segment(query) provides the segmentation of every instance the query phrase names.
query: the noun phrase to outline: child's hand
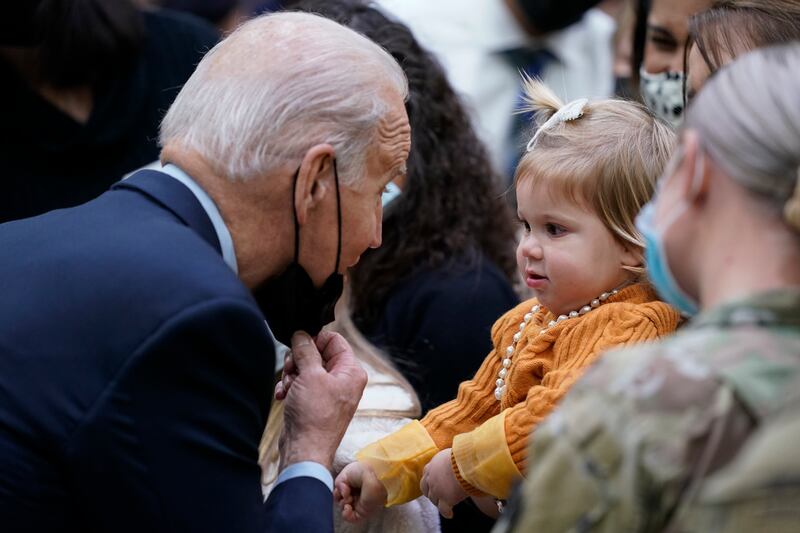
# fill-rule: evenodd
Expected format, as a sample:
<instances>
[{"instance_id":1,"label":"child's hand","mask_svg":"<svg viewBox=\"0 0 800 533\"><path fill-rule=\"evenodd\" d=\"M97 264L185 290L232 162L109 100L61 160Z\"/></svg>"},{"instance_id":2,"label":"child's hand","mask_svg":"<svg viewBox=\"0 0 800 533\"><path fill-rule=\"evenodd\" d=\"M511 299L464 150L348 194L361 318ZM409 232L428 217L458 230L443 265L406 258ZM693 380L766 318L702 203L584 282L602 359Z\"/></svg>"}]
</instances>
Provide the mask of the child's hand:
<instances>
[{"instance_id":1,"label":"child's hand","mask_svg":"<svg viewBox=\"0 0 800 533\"><path fill-rule=\"evenodd\" d=\"M420 487L423 493L438 507L440 514L446 518L453 518L452 508L468 496L456 478L452 469L451 456L451 449L447 448L436 454L424 469Z\"/></svg>"},{"instance_id":2,"label":"child's hand","mask_svg":"<svg viewBox=\"0 0 800 533\"><path fill-rule=\"evenodd\" d=\"M472 495L471 499L481 512L490 517L495 519L499 519L500 513L498 507L497 501L494 497L488 496L477 497Z\"/></svg>"},{"instance_id":3,"label":"child's hand","mask_svg":"<svg viewBox=\"0 0 800 533\"><path fill-rule=\"evenodd\" d=\"M349 522L355 523L367 518L377 509L385 505L388 496L386 489L369 466L364 463L357 461L346 466L335 479L334 501L341 506L343 518Z\"/></svg>"}]
</instances>

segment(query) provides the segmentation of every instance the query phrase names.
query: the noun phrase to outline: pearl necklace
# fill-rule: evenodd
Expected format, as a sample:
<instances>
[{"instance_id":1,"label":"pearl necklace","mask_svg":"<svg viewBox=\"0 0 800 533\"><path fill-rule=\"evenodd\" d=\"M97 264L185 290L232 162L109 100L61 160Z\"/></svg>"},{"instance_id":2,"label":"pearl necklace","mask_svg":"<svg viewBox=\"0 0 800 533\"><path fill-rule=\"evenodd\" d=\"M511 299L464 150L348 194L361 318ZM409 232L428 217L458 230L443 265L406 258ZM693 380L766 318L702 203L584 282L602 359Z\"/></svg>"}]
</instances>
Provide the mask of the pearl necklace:
<instances>
[{"instance_id":1,"label":"pearl necklace","mask_svg":"<svg viewBox=\"0 0 800 533\"><path fill-rule=\"evenodd\" d=\"M511 359L516 349L517 344L521 338L524 330L535 314L539 312L543 307L537 304L532 307L530 312L524 315L523 321L519 325L519 330L514 334L512 342L506 349L502 363L502 367L498 374L498 378L496 381L496 388L494 392L495 397L499 402L502 398L506 389L506 380L512 361ZM576 318L585 315L593 309L598 307L610 297L618 294L619 290L615 289L609 292L604 292L600 296L578 310L558 316L557 319L551 321L539 331L539 335L543 334L565 320Z\"/></svg>"}]
</instances>

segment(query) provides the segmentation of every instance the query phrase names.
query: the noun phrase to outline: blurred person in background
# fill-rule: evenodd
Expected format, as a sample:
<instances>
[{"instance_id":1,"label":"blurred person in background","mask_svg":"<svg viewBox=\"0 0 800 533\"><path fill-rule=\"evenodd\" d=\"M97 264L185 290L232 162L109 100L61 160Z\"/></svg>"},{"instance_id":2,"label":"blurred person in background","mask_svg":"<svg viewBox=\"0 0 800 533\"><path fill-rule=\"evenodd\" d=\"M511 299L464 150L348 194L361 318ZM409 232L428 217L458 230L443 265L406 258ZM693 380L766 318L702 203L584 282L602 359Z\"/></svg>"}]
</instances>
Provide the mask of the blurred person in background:
<instances>
[{"instance_id":1,"label":"blurred person in background","mask_svg":"<svg viewBox=\"0 0 800 533\"><path fill-rule=\"evenodd\" d=\"M287 2L280 0L253 0L244 3L252 5L250 11L255 14L278 11L284 8L284 4L290 3L292 1Z\"/></svg>"},{"instance_id":2,"label":"blurred person in background","mask_svg":"<svg viewBox=\"0 0 800 533\"><path fill-rule=\"evenodd\" d=\"M684 108L683 90L685 77L684 72L684 60L689 29L689 20L691 16L710 7L713 0L639 0L637 14L637 26L634 37L633 72L638 74L641 97L645 104L658 116L676 127L681 124Z\"/></svg>"},{"instance_id":3,"label":"blurred person in background","mask_svg":"<svg viewBox=\"0 0 800 533\"><path fill-rule=\"evenodd\" d=\"M614 65L613 69L615 81L615 93L618 97L639 100L638 76L635 76L632 68L635 37L636 17L635 4L634 0L622 0L617 19L617 30L614 36Z\"/></svg>"},{"instance_id":4,"label":"blurred person in background","mask_svg":"<svg viewBox=\"0 0 800 533\"><path fill-rule=\"evenodd\" d=\"M535 457L516 503L509 507L496 531L771 532L796 532L800 517L797 499L800 471L798 452L798 394L800 383L800 143L800 44L751 51L722 69L703 87L688 110L680 145L662 178L658 194L636 219L646 240L649 279L666 300L693 317L688 325L667 340L609 353L571 390L550 417L534 431L528 456Z\"/></svg>"},{"instance_id":5,"label":"blurred person in background","mask_svg":"<svg viewBox=\"0 0 800 533\"><path fill-rule=\"evenodd\" d=\"M91 200L127 173L158 158L158 126L163 115L202 56L219 39L216 30L191 16L168 12L140 11L132 0L35 0L9 3L0 24L0 97L9 104L0 123L0 166L4 193L0 196L0 222L36 215L53 209L72 206Z\"/></svg>"},{"instance_id":6,"label":"blurred person in background","mask_svg":"<svg viewBox=\"0 0 800 533\"><path fill-rule=\"evenodd\" d=\"M714 2L711 9L694 15L690 20L689 28L690 42L687 60L686 100L691 101L705 82L721 68L743 53L758 48L800 40L800 3L796 0L719 0Z\"/></svg>"},{"instance_id":7,"label":"blurred person in background","mask_svg":"<svg viewBox=\"0 0 800 533\"><path fill-rule=\"evenodd\" d=\"M614 92L612 39L615 29L614 17L599 9L590 9L598 4L600 0L378 0L382 7L408 25L422 45L436 55L441 62L453 87L463 98L472 115L474 126L489 149L495 169L506 177L505 184L510 185L514 169L528 139L524 134L531 117L514 114L522 105L520 70L533 77L541 77L563 100L570 101L580 97L606 97Z\"/></svg>"},{"instance_id":8,"label":"blurred person in background","mask_svg":"<svg viewBox=\"0 0 800 533\"><path fill-rule=\"evenodd\" d=\"M232 31L243 19L245 13L239 0L157 0L156 3L163 8L187 12L199 17L214 25L222 34L226 34Z\"/></svg>"}]
</instances>

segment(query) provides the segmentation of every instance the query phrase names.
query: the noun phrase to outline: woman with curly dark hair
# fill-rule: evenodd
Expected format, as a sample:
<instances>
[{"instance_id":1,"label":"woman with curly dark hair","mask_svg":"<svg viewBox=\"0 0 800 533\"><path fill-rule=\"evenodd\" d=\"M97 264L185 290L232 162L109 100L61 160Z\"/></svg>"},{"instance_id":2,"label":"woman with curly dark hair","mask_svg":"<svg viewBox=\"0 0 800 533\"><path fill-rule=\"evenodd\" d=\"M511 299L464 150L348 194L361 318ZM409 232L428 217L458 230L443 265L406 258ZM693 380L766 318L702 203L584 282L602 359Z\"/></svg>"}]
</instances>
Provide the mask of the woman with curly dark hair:
<instances>
[{"instance_id":1,"label":"woman with curly dark hair","mask_svg":"<svg viewBox=\"0 0 800 533\"><path fill-rule=\"evenodd\" d=\"M510 284L515 271L513 222L493 174L487 151L478 139L461 104L435 59L419 46L411 32L403 24L391 20L366 2L355 0L304 0L288 4L288 8L318 13L359 31L389 51L403 68L409 80L410 95L406 105L412 129L412 146L404 182L397 184L403 192L384 207L383 245L363 255L350 274L350 304L354 322L369 340L388 353L410 381L422 401L423 412L455 396L459 383L472 375L490 349L490 327L496 319L518 301Z\"/></svg>"}]
</instances>

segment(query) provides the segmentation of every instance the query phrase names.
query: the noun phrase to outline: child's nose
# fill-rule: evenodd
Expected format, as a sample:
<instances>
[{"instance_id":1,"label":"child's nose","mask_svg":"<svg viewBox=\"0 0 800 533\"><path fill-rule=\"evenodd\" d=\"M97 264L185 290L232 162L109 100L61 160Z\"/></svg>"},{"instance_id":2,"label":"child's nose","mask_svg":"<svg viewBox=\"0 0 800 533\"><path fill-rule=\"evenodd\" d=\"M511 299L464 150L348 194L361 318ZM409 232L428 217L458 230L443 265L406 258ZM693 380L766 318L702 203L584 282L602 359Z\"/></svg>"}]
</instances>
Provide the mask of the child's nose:
<instances>
[{"instance_id":1,"label":"child's nose","mask_svg":"<svg viewBox=\"0 0 800 533\"><path fill-rule=\"evenodd\" d=\"M521 245L522 251L524 256L537 260L541 260L544 254L543 249L539 242L532 235L528 235L522 240Z\"/></svg>"}]
</instances>

